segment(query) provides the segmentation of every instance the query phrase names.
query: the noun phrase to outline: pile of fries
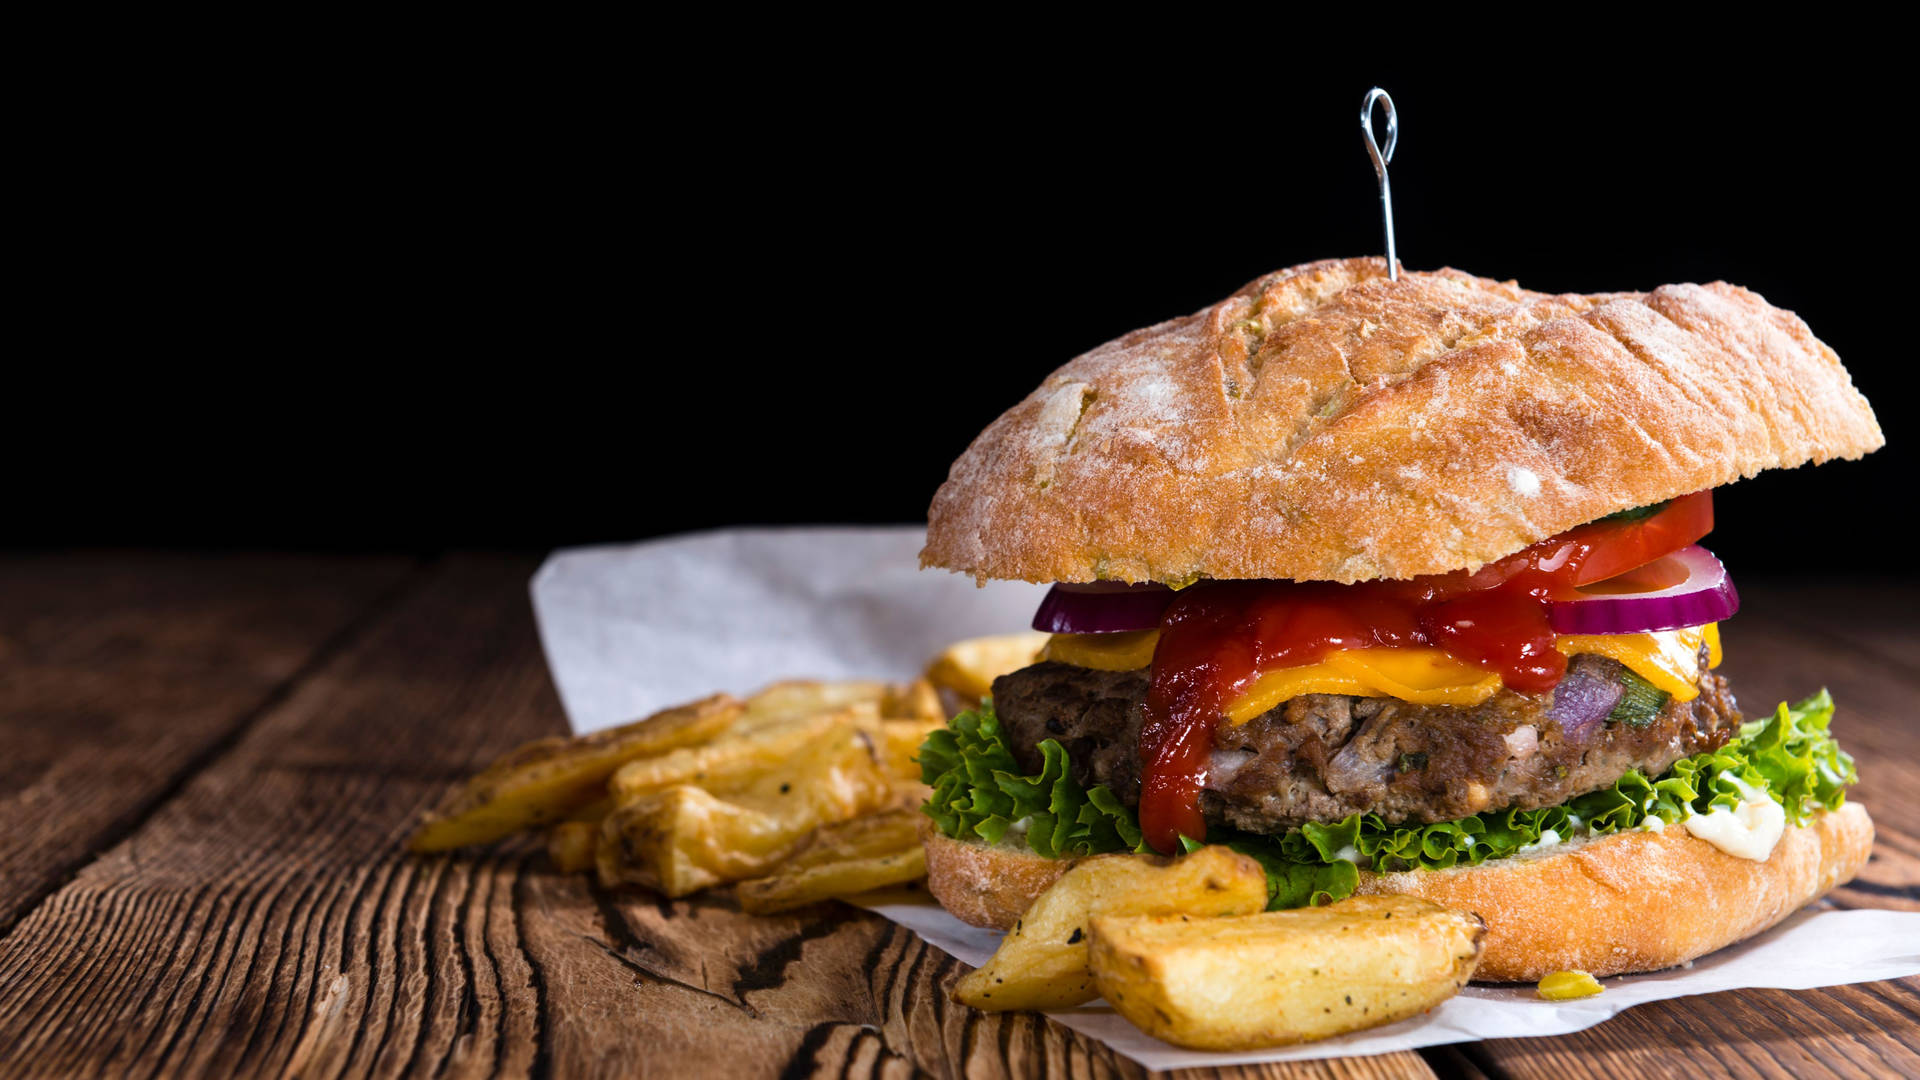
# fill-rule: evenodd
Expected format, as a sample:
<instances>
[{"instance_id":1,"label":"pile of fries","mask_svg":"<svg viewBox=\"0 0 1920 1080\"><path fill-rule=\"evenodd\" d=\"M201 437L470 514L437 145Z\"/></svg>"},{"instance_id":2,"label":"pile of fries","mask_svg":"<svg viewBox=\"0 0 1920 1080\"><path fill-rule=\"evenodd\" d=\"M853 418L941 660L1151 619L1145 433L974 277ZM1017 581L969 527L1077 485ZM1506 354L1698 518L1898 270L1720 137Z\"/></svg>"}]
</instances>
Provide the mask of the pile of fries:
<instances>
[{"instance_id":1,"label":"pile of fries","mask_svg":"<svg viewBox=\"0 0 1920 1080\"><path fill-rule=\"evenodd\" d=\"M1323 907L1268 912L1265 873L1255 860L1222 846L1208 846L1177 859L1109 854L1082 860L1039 896L986 964L959 980L954 999L983 1010L1072 1008L1100 997L1144 1032L1176 1045L1205 1050L1248 1050L1320 1039L1395 1021L1433 1008L1467 985L1480 958L1486 928L1480 917L1402 895L1355 897Z\"/></svg>"},{"instance_id":2,"label":"pile of fries","mask_svg":"<svg viewBox=\"0 0 1920 1080\"><path fill-rule=\"evenodd\" d=\"M674 898L731 883L745 912L766 914L913 882L926 875L917 808L929 795L913 758L928 733L990 693L993 678L1032 663L1047 640L1041 633L959 641L934 659L923 678L910 683L793 681L775 684L743 700L722 693L590 736L544 739L519 748L474 778L422 822L409 845L423 854L492 842L527 829L545 829L550 860L563 872L595 872L603 885L638 884ZM987 964L957 982L954 999L983 1010L1070 1008L1103 997L1140 1029L1174 1044L1203 1049L1249 1049L1320 1038L1385 1023L1432 1008L1466 984L1477 965L1485 930L1480 918L1407 897L1355 897L1327 907L1268 912L1266 874L1255 859L1211 845L1181 858L1116 854L1082 859L1037 899Z\"/></svg>"},{"instance_id":3,"label":"pile of fries","mask_svg":"<svg viewBox=\"0 0 1920 1080\"><path fill-rule=\"evenodd\" d=\"M926 792L912 758L928 732L946 720L934 683L920 680L910 683L793 681L775 684L743 700L722 693L613 729L575 738L549 738L519 748L474 778L417 829L409 846L424 853L492 842L522 830L544 828L553 864L566 872L595 871L604 886L633 882L673 897L738 882L740 904L748 912L768 913L917 880L926 874L915 823Z\"/></svg>"}]
</instances>

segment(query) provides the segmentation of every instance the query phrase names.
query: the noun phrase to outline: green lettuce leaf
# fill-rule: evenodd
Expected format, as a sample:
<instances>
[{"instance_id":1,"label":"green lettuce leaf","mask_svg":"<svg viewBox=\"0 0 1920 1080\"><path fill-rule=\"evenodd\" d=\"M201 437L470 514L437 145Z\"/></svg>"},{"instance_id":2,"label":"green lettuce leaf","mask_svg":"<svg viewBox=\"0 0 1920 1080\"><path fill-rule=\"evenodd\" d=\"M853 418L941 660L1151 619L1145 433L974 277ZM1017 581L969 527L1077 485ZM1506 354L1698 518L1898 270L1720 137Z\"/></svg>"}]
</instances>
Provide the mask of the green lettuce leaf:
<instances>
[{"instance_id":1,"label":"green lettuce leaf","mask_svg":"<svg viewBox=\"0 0 1920 1080\"><path fill-rule=\"evenodd\" d=\"M1782 806L1790 824L1801 825L1817 811L1844 806L1845 788L1858 780L1855 765L1828 732L1835 705L1825 690L1795 705L1781 704L1771 717L1747 722L1726 746L1681 760L1657 780L1631 770L1610 787L1553 807L1499 811L1433 824L1389 824L1375 814L1355 814L1339 822L1307 825L1276 837L1219 830L1208 838L1255 858L1267 870L1270 908L1306 906L1345 898L1357 887L1359 867L1388 871L1471 866L1579 835L1601 835L1639 827L1653 817L1669 825L1719 806L1734 808L1747 790L1763 792ZM1012 839L1049 858L1146 849L1135 815L1104 785L1084 790L1073 780L1066 750L1054 739L1040 743L1044 766L1038 776L1022 776L989 702L930 735L917 758L933 794L923 809L946 835L998 842ZM1200 845L1183 836L1189 851Z\"/></svg>"},{"instance_id":2,"label":"green lettuce leaf","mask_svg":"<svg viewBox=\"0 0 1920 1080\"><path fill-rule=\"evenodd\" d=\"M1026 846L1048 858L1082 856L1107 852L1146 850L1135 815L1104 785L1085 790L1073 779L1066 750L1054 739L1038 744L1044 761L1038 775L1023 775L989 703L983 703L980 709L955 716L947 728L932 732L918 753L923 779L934 791L923 809L945 835L995 843L1023 838Z\"/></svg>"}]
</instances>

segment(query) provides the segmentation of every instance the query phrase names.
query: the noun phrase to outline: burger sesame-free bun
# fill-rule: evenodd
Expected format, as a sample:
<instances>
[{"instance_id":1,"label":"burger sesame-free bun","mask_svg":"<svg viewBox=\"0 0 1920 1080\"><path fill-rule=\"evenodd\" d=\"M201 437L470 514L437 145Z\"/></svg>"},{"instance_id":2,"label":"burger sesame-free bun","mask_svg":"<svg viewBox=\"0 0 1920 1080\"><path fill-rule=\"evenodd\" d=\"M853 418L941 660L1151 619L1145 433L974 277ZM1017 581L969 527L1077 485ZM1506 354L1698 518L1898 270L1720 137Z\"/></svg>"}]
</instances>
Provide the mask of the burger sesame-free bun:
<instances>
[{"instance_id":1,"label":"burger sesame-free bun","mask_svg":"<svg viewBox=\"0 0 1920 1080\"><path fill-rule=\"evenodd\" d=\"M1857 802L1817 814L1803 826L1788 828L1766 861L1747 860L1728 855L1679 826L1615 834L1540 853L1447 870L1361 875L1359 894L1405 894L1480 915L1487 925L1486 946L1474 978L1484 981L1531 981L1558 970L1583 970L1599 976L1669 968L1762 932L1855 875L1870 856L1874 829L1869 815ZM1006 847L958 841L925 830L929 891L953 914L972 925L1010 929L1029 904L1071 864Z\"/></svg>"},{"instance_id":2,"label":"burger sesame-free bun","mask_svg":"<svg viewBox=\"0 0 1920 1080\"><path fill-rule=\"evenodd\" d=\"M1489 981L1532 981L1558 970L1585 970L1597 976L1655 970L1683 963L1770 928L1795 911L1855 876L1871 854L1874 824L1862 805L1848 802L1840 811L1819 813L1804 826L1787 829L1767 860L1759 861L1733 857L1675 825L1660 831L1616 834L1543 857L1508 859L1475 867L1363 876L1358 892L1405 894L1481 915L1488 925L1487 946L1475 978Z\"/></svg>"},{"instance_id":3,"label":"burger sesame-free bun","mask_svg":"<svg viewBox=\"0 0 1920 1080\"><path fill-rule=\"evenodd\" d=\"M1348 582L1471 569L1587 521L1779 468L1866 454L1885 442L1871 409L1836 356L1799 318L1732 284L1667 285L1648 293L1546 295L1447 269L1386 278L1383 259L1310 263L1266 276L1204 311L1134 332L1074 359L987 428L955 463L933 501L922 563L983 577L1051 581L1289 578Z\"/></svg>"},{"instance_id":4,"label":"burger sesame-free bun","mask_svg":"<svg viewBox=\"0 0 1920 1080\"><path fill-rule=\"evenodd\" d=\"M1049 859L1021 848L952 839L935 830L930 819L919 823L926 860L929 892L948 911L971 925L1010 931L1029 905L1075 863L1073 859Z\"/></svg>"}]
</instances>

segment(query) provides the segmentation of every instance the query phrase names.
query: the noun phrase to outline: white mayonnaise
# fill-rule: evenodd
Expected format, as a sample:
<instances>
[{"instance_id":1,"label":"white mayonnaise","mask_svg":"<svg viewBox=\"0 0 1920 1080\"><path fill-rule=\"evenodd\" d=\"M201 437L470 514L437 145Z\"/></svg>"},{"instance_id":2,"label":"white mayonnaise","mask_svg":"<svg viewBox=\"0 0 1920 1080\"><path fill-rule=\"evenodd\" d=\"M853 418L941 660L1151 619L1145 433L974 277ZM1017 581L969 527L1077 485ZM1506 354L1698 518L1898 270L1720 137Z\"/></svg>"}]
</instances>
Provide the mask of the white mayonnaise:
<instances>
[{"instance_id":1,"label":"white mayonnaise","mask_svg":"<svg viewBox=\"0 0 1920 1080\"><path fill-rule=\"evenodd\" d=\"M1556 846L1560 844L1563 838L1556 830L1550 828L1543 830L1538 841L1518 848L1515 854L1526 854Z\"/></svg>"},{"instance_id":2,"label":"white mayonnaise","mask_svg":"<svg viewBox=\"0 0 1920 1080\"><path fill-rule=\"evenodd\" d=\"M1785 826L1785 810L1760 790L1728 777L1740 791L1741 801L1733 811L1718 805L1707 814L1688 816L1682 823L1689 833L1736 857L1758 861L1767 859L1783 834Z\"/></svg>"}]
</instances>

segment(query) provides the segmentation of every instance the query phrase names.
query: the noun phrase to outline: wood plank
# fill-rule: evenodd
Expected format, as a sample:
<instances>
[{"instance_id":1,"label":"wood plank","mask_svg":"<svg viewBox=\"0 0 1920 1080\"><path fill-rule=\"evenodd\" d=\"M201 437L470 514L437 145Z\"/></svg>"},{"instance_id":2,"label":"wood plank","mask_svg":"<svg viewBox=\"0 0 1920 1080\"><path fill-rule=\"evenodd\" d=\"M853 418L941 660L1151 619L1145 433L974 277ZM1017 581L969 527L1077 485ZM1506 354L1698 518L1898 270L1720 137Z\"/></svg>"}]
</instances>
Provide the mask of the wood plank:
<instances>
[{"instance_id":1,"label":"wood plank","mask_svg":"<svg viewBox=\"0 0 1920 1080\"><path fill-rule=\"evenodd\" d=\"M8 556L0 561L0 672L0 818L11 825L0 833L0 934L95 852L115 842L185 777L225 746L265 704L414 568L408 559L85 553Z\"/></svg>"},{"instance_id":2,"label":"wood plank","mask_svg":"<svg viewBox=\"0 0 1920 1080\"><path fill-rule=\"evenodd\" d=\"M1664 1077L1687 1080L1711 1077L1767 1077L1771 1078L1920 1076L1920 1036L1916 1036L1916 1017L1920 1017L1920 979L1902 980L1804 991L1744 990L1645 1004L1586 1031L1552 1038L1487 1041L1473 1054L1490 1076L1577 1078Z\"/></svg>"},{"instance_id":3,"label":"wood plank","mask_svg":"<svg viewBox=\"0 0 1920 1080\"><path fill-rule=\"evenodd\" d=\"M524 588L533 560L468 560L434 568L380 621L315 671L137 829L22 920L0 944L0 1076L37 1072L83 1075L324 1072L525 1070L538 1050L540 1019L527 992L532 977L515 929L514 890L528 856L511 848L462 861L409 859L397 847L416 811L462 774L520 740L559 727L559 715L533 637Z\"/></svg>"}]
</instances>

